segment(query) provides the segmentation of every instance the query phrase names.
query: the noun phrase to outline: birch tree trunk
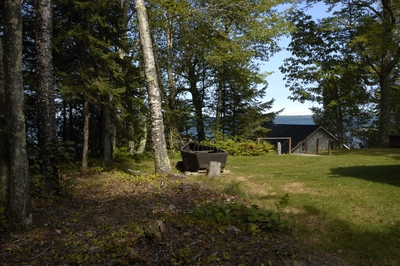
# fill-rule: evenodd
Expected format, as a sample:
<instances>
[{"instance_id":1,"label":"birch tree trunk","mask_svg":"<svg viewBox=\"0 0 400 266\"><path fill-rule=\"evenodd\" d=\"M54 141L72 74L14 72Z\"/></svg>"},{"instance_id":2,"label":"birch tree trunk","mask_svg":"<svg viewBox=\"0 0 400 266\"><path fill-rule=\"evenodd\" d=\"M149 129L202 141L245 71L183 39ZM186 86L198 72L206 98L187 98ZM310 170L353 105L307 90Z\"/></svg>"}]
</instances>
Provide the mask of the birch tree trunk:
<instances>
[{"instance_id":1,"label":"birch tree trunk","mask_svg":"<svg viewBox=\"0 0 400 266\"><path fill-rule=\"evenodd\" d=\"M60 188L57 171L53 158L54 147L47 147L50 145L55 145L56 141L55 101L54 92L53 66L52 59L52 32L53 28L52 21L52 0L35 0L36 12L35 38L36 54L37 91L36 97L37 103L38 127L38 141L40 149L40 158L42 162L41 167L41 172L47 192L51 194L59 193Z\"/></svg>"},{"instance_id":2,"label":"birch tree trunk","mask_svg":"<svg viewBox=\"0 0 400 266\"><path fill-rule=\"evenodd\" d=\"M10 230L15 232L26 231L32 223L32 209L30 193L30 180L28 174L28 162L26 150L26 139L24 109L24 95L22 79L22 31L21 0L4 0L4 34L5 38L4 45L4 69L5 91L5 108L6 130L8 141L8 187L5 213Z\"/></svg>"},{"instance_id":3,"label":"birch tree trunk","mask_svg":"<svg viewBox=\"0 0 400 266\"><path fill-rule=\"evenodd\" d=\"M145 65L145 73L150 106L151 124L151 130L153 145L155 168L156 173L161 174L170 174L172 171L166 147L166 144L164 132L164 127L162 113L161 98L160 94L156 68L148 22L147 11L143 0L135 0L136 13L137 13L141 47L143 53L143 57Z\"/></svg>"}]
</instances>

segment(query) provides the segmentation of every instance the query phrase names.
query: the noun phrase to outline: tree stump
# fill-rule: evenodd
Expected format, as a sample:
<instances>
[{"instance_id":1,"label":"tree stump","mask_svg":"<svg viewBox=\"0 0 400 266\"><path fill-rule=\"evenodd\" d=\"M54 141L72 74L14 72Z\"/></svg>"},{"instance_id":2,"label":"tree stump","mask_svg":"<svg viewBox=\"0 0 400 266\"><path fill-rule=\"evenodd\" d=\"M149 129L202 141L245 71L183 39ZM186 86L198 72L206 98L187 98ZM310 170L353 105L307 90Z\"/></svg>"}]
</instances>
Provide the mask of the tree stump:
<instances>
[{"instance_id":1,"label":"tree stump","mask_svg":"<svg viewBox=\"0 0 400 266\"><path fill-rule=\"evenodd\" d=\"M221 170L221 163L216 161L210 161L210 164L207 175L209 177L216 177L220 176Z\"/></svg>"}]
</instances>

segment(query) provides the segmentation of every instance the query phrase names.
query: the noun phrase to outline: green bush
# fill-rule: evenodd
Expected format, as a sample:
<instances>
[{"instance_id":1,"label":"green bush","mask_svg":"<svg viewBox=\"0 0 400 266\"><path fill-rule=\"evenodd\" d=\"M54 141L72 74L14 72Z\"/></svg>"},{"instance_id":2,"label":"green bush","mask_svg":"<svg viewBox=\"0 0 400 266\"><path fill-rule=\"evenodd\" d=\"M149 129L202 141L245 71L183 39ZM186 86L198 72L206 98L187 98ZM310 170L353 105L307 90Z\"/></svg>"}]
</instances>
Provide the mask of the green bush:
<instances>
[{"instance_id":1,"label":"green bush","mask_svg":"<svg viewBox=\"0 0 400 266\"><path fill-rule=\"evenodd\" d=\"M116 148L114 152L114 161L117 162L128 162L133 160L134 161L137 163L144 161L150 160L154 159L153 158L152 154L147 152L143 153L135 153L133 154L129 153L127 148L126 147L122 147L120 148Z\"/></svg>"},{"instance_id":2,"label":"green bush","mask_svg":"<svg viewBox=\"0 0 400 266\"><path fill-rule=\"evenodd\" d=\"M278 229L284 228L289 230L292 226L286 221L281 219L280 213L262 208L256 205L247 206L239 203L227 204L218 205L218 204L209 203L203 206L197 206L193 212L194 216L200 220L206 225L215 224L229 226L238 226L243 228L247 228L252 232L255 230Z\"/></svg>"},{"instance_id":3,"label":"green bush","mask_svg":"<svg viewBox=\"0 0 400 266\"><path fill-rule=\"evenodd\" d=\"M226 151L233 156L258 156L265 155L272 152L275 152L275 149L273 145L267 142L262 142L259 144L252 140L246 140L239 138L233 138L225 136L216 137L214 140L207 140L200 143L203 145L217 147Z\"/></svg>"}]
</instances>

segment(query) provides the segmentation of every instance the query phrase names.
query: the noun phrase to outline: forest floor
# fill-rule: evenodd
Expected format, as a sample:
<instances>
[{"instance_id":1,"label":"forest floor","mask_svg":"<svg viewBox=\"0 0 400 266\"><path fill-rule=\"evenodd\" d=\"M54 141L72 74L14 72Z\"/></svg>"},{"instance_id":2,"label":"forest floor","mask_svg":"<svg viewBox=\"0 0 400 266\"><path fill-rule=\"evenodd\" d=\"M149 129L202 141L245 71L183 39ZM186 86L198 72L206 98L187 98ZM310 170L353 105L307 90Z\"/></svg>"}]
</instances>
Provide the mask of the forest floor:
<instances>
[{"instance_id":1,"label":"forest floor","mask_svg":"<svg viewBox=\"0 0 400 266\"><path fill-rule=\"evenodd\" d=\"M256 207L248 205L242 198L226 194L204 187L187 177L176 176L168 177L133 176L127 173L112 172L93 175L83 178L74 175L69 180L75 184L68 195L52 200L34 200L34 223L31 231L21 234L10 234L0 230L0 265L351 265L330 254L317 254L309 247L294 236L289 229L278 226L262 226L266 220L260 215L251 223L243 218L244 210L258 211ZM243 206L238 209L232 206Z\"/></svg>"}]
</instances>

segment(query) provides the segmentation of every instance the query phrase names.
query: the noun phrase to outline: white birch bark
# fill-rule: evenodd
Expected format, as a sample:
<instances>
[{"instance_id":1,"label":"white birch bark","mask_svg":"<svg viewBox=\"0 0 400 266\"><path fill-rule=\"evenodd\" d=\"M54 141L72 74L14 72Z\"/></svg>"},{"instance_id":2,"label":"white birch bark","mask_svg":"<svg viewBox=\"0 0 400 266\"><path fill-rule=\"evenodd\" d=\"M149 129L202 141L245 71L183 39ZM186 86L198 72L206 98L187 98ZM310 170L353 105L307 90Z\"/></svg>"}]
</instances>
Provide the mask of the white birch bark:
<instances>
[{"instance_id":1,"label":"white birch bark","mask_svg":"<svg viewBox=\"0 0 400 266\"><path fill-rule=\"evenodd\" d=\"M149 27L146 7L143 0L135 0L135 4L138 21L141 46L143 53L143 57L145 65L145 71L147 87L149 99L151 120L151 131L153 146L155 169L156 173L161 174L170 174L172 171L167 151L164 130L164 126L162 114L161 95L160 96L159 86L157 78L157 73L153 51L152 42Z\"/></svg>"}]
</instances>

